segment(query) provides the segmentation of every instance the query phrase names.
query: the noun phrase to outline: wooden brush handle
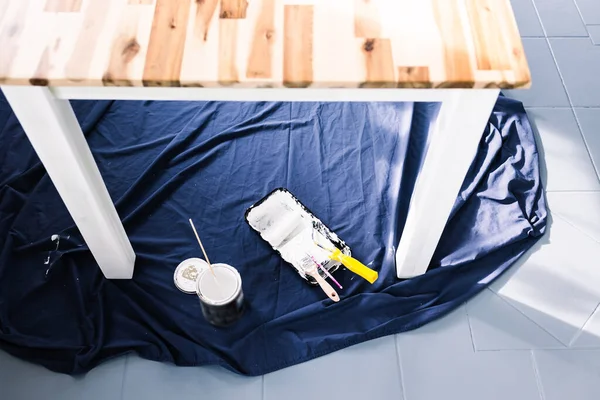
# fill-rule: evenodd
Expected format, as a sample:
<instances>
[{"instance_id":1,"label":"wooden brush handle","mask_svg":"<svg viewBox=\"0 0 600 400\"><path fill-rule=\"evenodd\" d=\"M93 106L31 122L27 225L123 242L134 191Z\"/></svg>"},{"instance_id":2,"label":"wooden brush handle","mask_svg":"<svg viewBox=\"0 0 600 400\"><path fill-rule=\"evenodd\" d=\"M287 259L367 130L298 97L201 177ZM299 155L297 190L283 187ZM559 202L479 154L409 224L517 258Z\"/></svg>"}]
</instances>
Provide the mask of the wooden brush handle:
<instances>
[{"instance_id":1,"label":"wooden brush handle","mask_svg":"<svg viewBox=\"0 0 600 400\"><path fill-rule=\"evenodd\" d=\"M337 293L333 287L320 275L316 269L314 269L308 274L310 275L314 278L325 293L329 298L335 302L339 302L340 299Z\"/></svg>"}]
</instances>

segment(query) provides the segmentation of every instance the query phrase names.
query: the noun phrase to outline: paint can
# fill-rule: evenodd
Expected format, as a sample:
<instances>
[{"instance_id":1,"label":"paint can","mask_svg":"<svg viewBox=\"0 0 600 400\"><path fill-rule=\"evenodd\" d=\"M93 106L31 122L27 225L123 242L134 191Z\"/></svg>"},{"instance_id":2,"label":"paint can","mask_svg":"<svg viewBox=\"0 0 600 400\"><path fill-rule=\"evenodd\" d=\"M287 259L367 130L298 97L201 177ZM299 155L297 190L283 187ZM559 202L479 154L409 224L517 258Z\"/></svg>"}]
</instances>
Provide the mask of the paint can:
<instances>
[{"instance_id":1,"label":"paint can","mask_svg":"<svg viewBox=\"0 0 600 400\"><path fill-rule=\"evenodd\" d=\"M239 319L242 315L244 311L244 300L241 277L237 270L229 265L221 263L212 264L214 274L208 269L203 270L200 274L196 283L196 292L200 300L202 312L206 320L213 325L223 327L231 324Z\"/></svg>"}]
</instances>

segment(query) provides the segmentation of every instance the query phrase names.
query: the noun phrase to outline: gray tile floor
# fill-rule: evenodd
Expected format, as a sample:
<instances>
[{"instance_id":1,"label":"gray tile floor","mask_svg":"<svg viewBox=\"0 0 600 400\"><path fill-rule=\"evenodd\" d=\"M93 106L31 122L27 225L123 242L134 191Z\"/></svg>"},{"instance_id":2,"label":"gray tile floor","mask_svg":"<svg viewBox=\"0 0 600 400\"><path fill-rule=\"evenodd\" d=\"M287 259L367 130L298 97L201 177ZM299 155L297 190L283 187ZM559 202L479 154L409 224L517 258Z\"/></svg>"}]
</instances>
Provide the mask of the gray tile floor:
<instances>
[{"instance_id":1,"label":"gray tile floor","mask_svg":"<svg viewBox=\"0 0 600 400\"><path fill-rule=\"evenodd\" d=\"M539 138L544 164L543 172L552 216L549 234L490 288L448 316L418 330L361 344L309 362L261 377L245 378L217 368L179 368L130 356L105 363L85 376L75 378L53 373L0 352L0 398L13 400L45 398L58 399L233 399L327 398L334 399L385 398L411 400L427 399L600 400L600 77L600 0L512 0L532 70L533 86L531 90L506 93L524 102Z\"/></svg>"}]
</instances>

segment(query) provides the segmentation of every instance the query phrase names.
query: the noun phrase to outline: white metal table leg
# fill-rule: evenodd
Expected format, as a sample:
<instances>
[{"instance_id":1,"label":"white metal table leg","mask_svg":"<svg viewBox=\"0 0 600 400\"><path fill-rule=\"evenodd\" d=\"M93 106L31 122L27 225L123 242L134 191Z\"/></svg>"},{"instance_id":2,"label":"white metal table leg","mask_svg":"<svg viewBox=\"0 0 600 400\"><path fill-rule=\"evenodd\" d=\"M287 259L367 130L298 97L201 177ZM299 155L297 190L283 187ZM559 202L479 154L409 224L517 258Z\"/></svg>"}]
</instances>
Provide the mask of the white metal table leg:
<instances>
[{"instance_id":1,"label":"white metal table leg","mask_svg":"<svg viewBox=\"0 0 600 400\"><path fill-rule=\"evenodd\" d=\"M499 95L498 89L464 89L448 90L448 97L442 104L437 123L437 128L431 139L411 200L406 223L396 253L396 268L398 278L411 278L425 273L428 267L463 182L476 153L481 137Z\"/></svg>"},{"instance_id":2,"label":"white metal table leg","mask_svg":"<svg viewBox=\"0 0 600 400\"><path fill-rule=\"evenodd\" d=\"M133 275L135 255L107 190L73 111L68 100L56 99L47 87L23 86L2 86L3 92L26 133L98 264L107 279L130 279Z\"/></svg>"}]
</instances>

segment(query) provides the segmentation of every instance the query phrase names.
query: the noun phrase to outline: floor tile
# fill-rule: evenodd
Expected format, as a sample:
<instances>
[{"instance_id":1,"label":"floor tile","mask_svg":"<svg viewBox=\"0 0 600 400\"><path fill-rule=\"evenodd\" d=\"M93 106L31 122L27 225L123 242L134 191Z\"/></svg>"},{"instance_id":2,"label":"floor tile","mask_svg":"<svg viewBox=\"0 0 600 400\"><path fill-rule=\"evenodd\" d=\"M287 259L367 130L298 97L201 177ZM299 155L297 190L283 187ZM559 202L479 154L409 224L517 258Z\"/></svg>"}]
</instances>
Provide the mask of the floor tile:
<instances>
[{"instance_id":1,"label":"floor tile","mask_svg":"<svg viewBox=\"0 0 600 400\"><path fill-rule=\"evenodd\" d=\"M600 351L564 350L540 350L533 351L544 395L543 400L564 400L568 399L587 400L598 400L600 396Z\"/></svg>"},{"instance_id":2,"label":"floor tile","mask_svg":"<svg viewBox=\"0 0 600 400\"><path fill-rule=\"evenodd\" d=\"M578 6L582 16L586 24L600 24L600 2L597 0L575 0Z\"/></svg>"},{"instance_id":3,"label":"floor tile","mask_svg":"<svg viewBox=\"0 0 600 400\"><path fill-rule=\"evenodd\" d=\"M341 350L323 357L265 375L264 390L264 400L324 399L331 400L362 399L366 398L403 400L401 378L394 336L388 336L383 338L367 342Z\"/></svg>"},{"instance_id":4,"label":"floor tile","mask_svg":"<svg viewBox=\"0 0 600 400\"><path fill-rule=\"evenodd\" d=\"M550 41L555 58L565 83L567 91L574 107L596 107L600 106L600 79L598 79L598 71L600 71L600 47L594 45L589 38L552 38Z\"/></svg>"},{"instance_id":5,"label":"floor tile","mask_svg":"<svg viewBox=\"0 0 600 400\"><path fill-rule=\"evenodd\" d=\"M543 37L544 35L537 13L533 4L533 0L511 0L513 10L519 29L521 37Z\"/></svg>"},{"instance_id":6,"label":"floor tile","mask_svg":"<svg viewBox=\"0 0 600 400\"><path fill-rule=\"evenodd\" d=\"M539 400L539 396L530 351L474 352L471 341L469 328L465 308L461 307L451 314L417 330L396 335L401 363L406 399L413 400L447 399L478 400L482 399L491 400Z\"/></svg>"},{"instance_id":7,"label":"floor tile","mask_svg":"<svg viewBox=\"0 0 600 400\"><path fill-rule=\"evenodd\" d=\"M41 366L29 363L13 357L4 352L0 351L0 399L19 400L46 399L76 400L83 399L89 400L120 399L125 361L125 357L120 358L103 363L86 374L75 377L50 371Z\"/></svg>"},{"instance_id":8,"label":"floor tile","mask_svg":"<svg viewBox=\"0 0 600 400\"><path fill-rule=\"evenodd\" d=\"M579 347L592 348L596 348L600 349L600 305L594 313L587 322L583 328L579 335L572 344L572 347L576 348Z\"/></svg>"},{"instance_id":9,"label":"floor tile","mask_svg":"<svg viewBox=\"0 0 600 400\"><path fill-rule=\"evenodd\" d=\"M600 108L596 109L589 108L583 109L578 108L574 110L580 125L585 141L590 152L599 177L600 175Z\"/></svg>"},{"instance_id":10,"label":"floor tile","mask_svg":"<svg viewBox=\"0 0 600 400\"><path fill-rule=\"evenodd\" d=\"M485 290L467 304L467 310L476 350L505 350L547 348L564 348L565 346L507 302L490 290Z\"/></svg>"},{"instance_id":11,"label":"floor tile","mask_svg":"<svg viewBox=\"0 0 600 400\"><path fill-rule=\"evenodd\" d=\"M547 194L548 205L552 213L557 214L579 230L600 243L600 192L554 192Z\"/></svg>"},{"instance_id":12,"label":"floor tile","mask_svg":"<svg viewBox=\"0 0 600 400\"><path fill-rule=\"evenodd\" d=\"M586 190L600 190L600 182L588 153L583 137L580 132L574 113L571 109L548 109L528 108L527 113L533 128L538 138L537 142L540 155L542 181L547 191Z\"/></svg>"},{"instance_id":13,"label":"floor tile","mask_svg":"<svg viewBox=\"0 0 600 400\"><path fill-rule=\"evenodd\" d=\"M595 45L600 45L600 25L589 25L587 26L588 32L592 40Z\"/></svg>"},{"instance_id":14,"label":"floor tile","mask_svg":"<svg viewBox=\"0 0 600 400\"><path fill-rule=\"evenodd\" d=\"M130 355L127 361L123 387L123 400L131 400L175 399L179 400L190 399L209 399L222 400L237 399L260 400L262 396L262 377L248 377L237 375L220 367L179 367L164 363L149 361L136 356Z\"/></svg>"},{"instance_id":15,"label":"floor tile","mask_svg":"<svg viewBox=\"0 0 600 400\"><path fill-rule=\"evenodd\" d=\"M504 91L507 96L522 101L526 106L547 107L553 107L570 106L569 102L559 74L546 39L542 38L524 38L523 43L532 76L532 87L528 89L508 90Z\"/></svg>"},{"instance_id":16,"label":"floor tile","mask_svg":"<svg viewBox=\"0 0 600 400\"><path fill-rule=\"evenodd\" d=\"M508 271L489 287L497 293L545 330L564 344L569 344L592 314L600 301L600 269L593 266L594 260L600 260L600 244L575 228L559 216L553 215L549 221L549 229L545 236Z\"/></svg>"},{"instance_id":17,"label":"floor tile","mask_svg":"<svg viewBox=\"0 0 600 400\"><path fill-rule=\"evenodd\" d=\"M571 36L588 37L588 32L575 3L571 0L534 0L547 36Z\"/></svg>"}]
</instances>

